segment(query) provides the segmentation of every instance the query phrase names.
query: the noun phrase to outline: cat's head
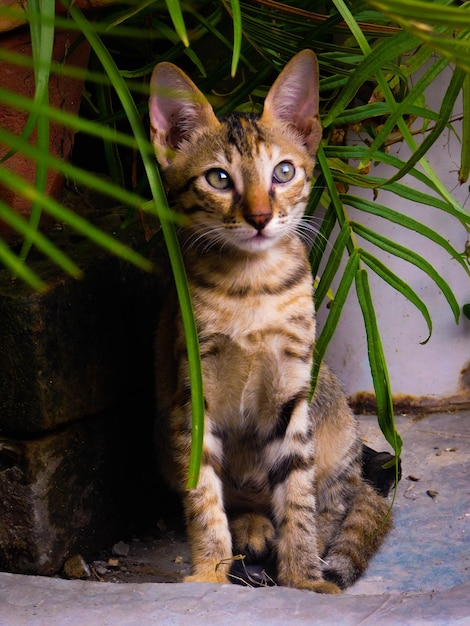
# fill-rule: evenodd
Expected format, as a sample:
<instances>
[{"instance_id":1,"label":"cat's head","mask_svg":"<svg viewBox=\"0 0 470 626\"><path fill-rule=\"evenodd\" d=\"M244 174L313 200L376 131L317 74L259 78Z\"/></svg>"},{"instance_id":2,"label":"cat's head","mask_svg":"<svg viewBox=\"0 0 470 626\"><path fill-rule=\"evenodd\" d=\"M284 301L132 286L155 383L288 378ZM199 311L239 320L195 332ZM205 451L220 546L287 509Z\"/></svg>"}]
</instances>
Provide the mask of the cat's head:
<instances>
[{"instance_id":1,"label":"cat's head","mask_svg":"<svg viewBox=\"0 0 470 626\"><path fill-rule=\"evenodd\" d=\"M207 246L226 246L247 252L259 252L292 235L301 220L308 198L315 154L321 138L321 129L318 112L318 65L313 51L304 50L291 59L274 83L266 98L262 115L231 114L219 120L202 93L180 69L169 63L159 63L153 72L149 108L155 151L177 209L186 215L193 241L202 242Z\"/></svg>"}]
</instances>

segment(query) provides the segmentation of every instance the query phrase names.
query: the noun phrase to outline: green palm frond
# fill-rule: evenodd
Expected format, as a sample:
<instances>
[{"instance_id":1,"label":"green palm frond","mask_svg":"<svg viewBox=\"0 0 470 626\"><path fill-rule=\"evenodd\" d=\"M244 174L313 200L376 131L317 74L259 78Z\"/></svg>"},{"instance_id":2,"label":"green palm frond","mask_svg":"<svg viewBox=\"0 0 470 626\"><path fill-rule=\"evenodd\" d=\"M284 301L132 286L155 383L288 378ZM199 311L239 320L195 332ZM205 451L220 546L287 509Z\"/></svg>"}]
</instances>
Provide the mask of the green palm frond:
<instances>
[{"instance_id":1,"label":"green palm frond","mask_svg":"<svg viewBox=\"0 0 470 626\"><path fill-rule=\"evenodd\" d=\"M392 394L378 328L369 274L376 276L416 306L432 335L432 319L426 304L406 281L380 259L385 252L416 266L435 282L456 321L459 317L458 303L447 282L435 271L431 261L383 234L381 225L391 221L399 229L410 230L446 252L468 274L468 256L454 249L438 232L381 201L381 190L444 214L470 231L469 214L445 187L426 157L445 131L457 133L450 116L461 94L463 111L459 181L467 181L470 170L470 42L470 3L455 4L449 0L328 0L320 5L302 0L214 0L202 3L152 0L132 1L102 10L99 21L85 15L67 0L67 13L56 16L53 0L30 0L21 15L29 22L33 51L31 59L0 48L0 59L33 69L36 89L32 99L0 89L0 103L28 113L28 122L19 138L0 125L0 141L7 151L0 163L0 182L29 199L32 207L30 220L19 217L1 200L0 217L23 238L24 246L19 254L0 240L0 262L35 289L48 288L28 265L28 250L35 247L65 271L78 278L81 270L37 228L43 211L100 245L147 270L150 261L45 194L45 177L49 169L115 200L129 217L136 211L149 211L158 218L171 261L188 338L193 394L194 438L190 485L196 484L202 446L202 388L197 337L185 275L171 214L148 138L147 107L149 77L155 62L165 60L179 64L193 77L220 114L233 109L259 111L268 86L290 57L304 47L314 48L319 60L324 140L318 154L318 176L308 209L313 218L321 219L320 234L310 256L314 276L320 275L314 296L318 307L336 288L327 319L317 341L312 382L312 392L320 364L336 328L348 296L354 285L363 316L380 426L398 455L402 444L394 426ZM51 156L48 148L49 124L60 124L86 141L99 141L103 148L106 176ZM54 28L66 29L89 42L93 58L86 71L51 59ZM50 75L87 79L81 114L75 116L50 105L47 90ZM27 184L8 170L8 158L17 151L37 162L35 184ZM426 93L437 78L443 80L450 62L456 67L442 91L441 103L433 110L426 102ZM410 153L404 161L388 152L390 143L400 140ZM366 200L360 190L373 189L375 200ZM130 154L136 175L131 180L127 174ZM374 229L362 222L365 215L374 215ZM347 141L352 133L360 134L363 143ZM419 189L402 181L405 174L419 185ZM34 130L38 139L34 145L29 140ZM11 14L13 10L1 6L0 12ZM381 176L375 171L374 164L381 164Z\"/></svg>"}]
</instances>

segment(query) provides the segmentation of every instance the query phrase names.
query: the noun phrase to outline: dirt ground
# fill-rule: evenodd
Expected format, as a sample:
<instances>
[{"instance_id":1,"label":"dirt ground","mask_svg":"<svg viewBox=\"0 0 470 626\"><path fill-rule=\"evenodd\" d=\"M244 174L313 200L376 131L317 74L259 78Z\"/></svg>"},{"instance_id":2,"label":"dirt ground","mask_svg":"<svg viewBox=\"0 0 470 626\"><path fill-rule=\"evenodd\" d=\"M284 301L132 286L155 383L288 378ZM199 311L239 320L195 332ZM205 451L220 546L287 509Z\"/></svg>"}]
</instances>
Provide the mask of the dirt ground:
<instances>
[{"instance_id":1,"label":"dirt ground","mask_svg":"<svg viewBox=\"0 0 470 626\"><path fill-rule=\"evenodd\" d=\"M182 582L183 578L191 573L190 552L184 529L178 525L169 529L162 520L157 537L134 538L128 542L120 541L101 553L99 557L86 561L80 557L78 569L70 578L85 578L91 581L118 583L163 583ZM233 583L252 587L277 585L274 579L274 572L269 565L245 565L244 560L234 557L230 575Z\"/></svg>"},{"instance_id":2,"label":"dirt ground","mask_svg":"<svg viewBox=\"0 0 470 626\"><path fill-rule=\"evenodd\" d=\"M86 560L90 571L89 579L103 582L126 583L180 582L182 578L190 573L189 548L183 528L168 528L167 523L161 520L155 536L135 537L128 541L121 541L115 544L92 560Z\"/></svg>"}]
</instances>

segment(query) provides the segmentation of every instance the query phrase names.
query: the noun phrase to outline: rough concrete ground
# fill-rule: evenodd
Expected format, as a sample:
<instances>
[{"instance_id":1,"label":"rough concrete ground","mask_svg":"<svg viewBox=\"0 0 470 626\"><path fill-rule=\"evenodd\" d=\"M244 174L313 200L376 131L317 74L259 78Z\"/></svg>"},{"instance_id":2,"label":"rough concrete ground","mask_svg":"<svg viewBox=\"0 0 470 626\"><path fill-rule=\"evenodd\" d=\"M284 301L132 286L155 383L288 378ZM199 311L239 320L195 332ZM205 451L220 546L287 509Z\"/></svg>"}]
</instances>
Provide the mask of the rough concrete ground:
<instances>
[{"instance_id":1,"label":"rough concrete ground","mask_svg":"<svg viewBox=\"0 0 470 626\"><path fill-rule=\"evenodd\" d=\"M99 558L91 559L92 575L88 581L78 581L0 574L0 626L80 625L187 624L281 624L470 624L470 486L468 479L470 468L470 411L450 414L433 414L422 418L399 416L396 424L404 442L403 459L403 478L399 486L394 507L395 527L362 580L341 596L329 597L278 587L251 589L236 585L164 584L179 579L189 569L187 543L178 529L159 529L160 536L142 538L122 538L129 551L126 556L113 554L112 546L101 558L102 573L93 573ZM377 449L387 449L373 416L361 418L362 432L366 443ZM122 544L115 551L127 552ZM116 559L113 566L108 564L108 558Z\"/></svg>"}]
</instances>

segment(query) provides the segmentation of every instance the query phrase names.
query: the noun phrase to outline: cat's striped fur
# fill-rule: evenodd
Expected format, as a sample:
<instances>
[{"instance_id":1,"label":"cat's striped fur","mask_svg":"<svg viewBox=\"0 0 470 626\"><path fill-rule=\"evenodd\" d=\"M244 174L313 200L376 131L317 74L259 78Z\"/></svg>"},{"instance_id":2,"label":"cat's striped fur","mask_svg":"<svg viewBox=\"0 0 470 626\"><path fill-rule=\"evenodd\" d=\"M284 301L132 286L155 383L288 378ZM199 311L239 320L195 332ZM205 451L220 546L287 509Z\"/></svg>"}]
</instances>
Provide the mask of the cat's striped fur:
<instances>
[{"instance_id":1,"label":"cat's striped fur","mask_svg":"<svg viewBox=\"0 0 470 626\"><path fill-rule=\"evenodd\" d=\"M191 431L190 387L184 334L175 296L169 302L162 317L157 342L160 459L167 478L183 496L192 557L193 581L227 581L231 555L241 553L256 561L275 550L279 583L333 594L353 583L366 567L389 526L387 503L361 477L361 446L354 418L334 375L324 366L312 405L307 402L315 334L312 282L305 246L297 234L309 194L314 158L322 134L318 116L318 71L315 55L306 49L291 60L271 88L261 116L232 114L219 121L202 94L182 71L168 63L159 64L153 73L150 106L153 143L176 209L187 218L181 233L181 241L200 340L206 410L203 464L197 489L186 491Z\"/></svg>"}]
</instances>

